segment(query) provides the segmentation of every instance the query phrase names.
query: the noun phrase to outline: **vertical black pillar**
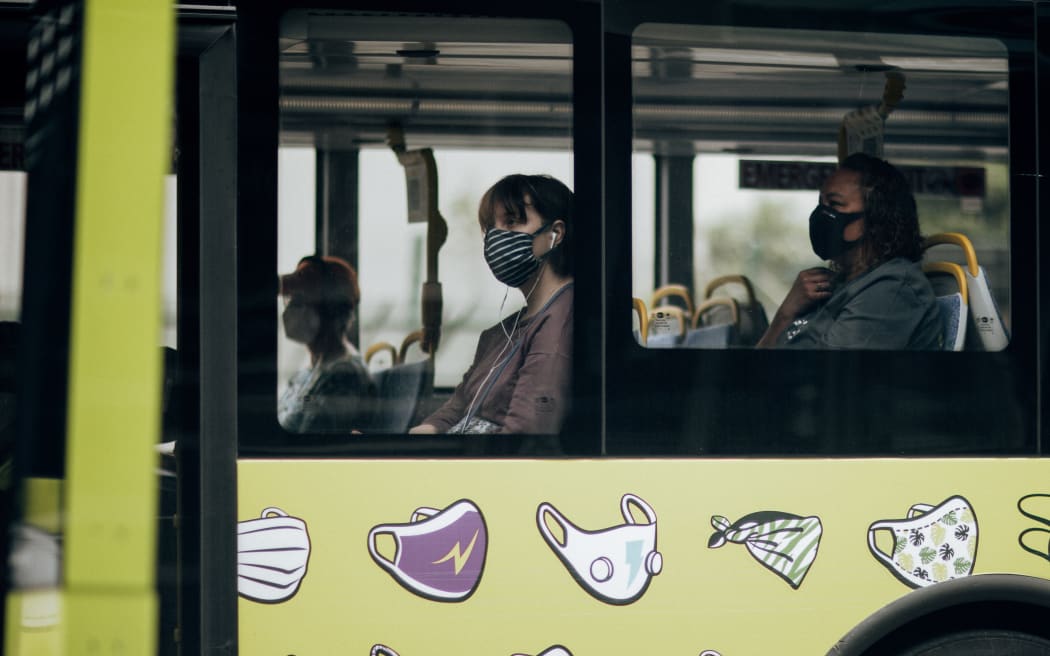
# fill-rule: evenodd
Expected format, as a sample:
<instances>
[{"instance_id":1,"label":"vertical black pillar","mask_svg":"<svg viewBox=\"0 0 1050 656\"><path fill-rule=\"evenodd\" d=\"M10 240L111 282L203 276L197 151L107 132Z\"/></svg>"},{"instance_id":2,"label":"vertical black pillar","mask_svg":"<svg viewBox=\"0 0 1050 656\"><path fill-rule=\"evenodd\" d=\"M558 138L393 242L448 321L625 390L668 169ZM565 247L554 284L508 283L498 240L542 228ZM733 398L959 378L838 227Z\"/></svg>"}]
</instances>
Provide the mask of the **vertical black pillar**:
<instances>
[{"instance_id":1,"label":"vertical black pillar","mask_svg":"<svg viewBox=\"0 0 1050 656\"><path fill-rule=\"evenodd\" d=\"M654 278L654 287L670 284L683 284L692 290L694 276L693 227L693 155L684 156L674 155L655 155L655 236L656 252Z\"/></svg>"},{"instance_id":2,"label":"vertical black pillar","mask_svg":"<svg viewBox=\"0 0 1050 656\"><path fill-rule=\"evenodd\" d=\"M1035 208L1039 220L1032 222L1037 250L1035 269L1037 277L1036 298L1046 299L1050 282L1047 277L1050 269L1043 261L1050 252L1050 230L1043 229L1047 215L1048 202L1043 202L1050 198L1050 179L1047 175L1047 170L1050 165L1050 139L1045 138L1046 131L1037 139L1038 147L1035 157L1038 173L1036 177ZM1048 305L1045 301L1038 304L1036 353L1038 362L1035 387L1037 405L1035 454L1045 457L1050 436L1050 405L1047 394L1047 372L1050 367L1050 318L1048 314ZM1036 72L1037 78L1035 82L1038 95L1035 105L1041 115L1045 117L1045 108L1050 105L1050 68L1042 64L1050 59L1050 2L1041 2L1036 4L1038 66ZM1022 252L1015 243L1010 245L1012 254ZM1036 119L1036 128L1043 131L1045 123ZM1014 326L1018 325L1019 313L1014 312ZM1011 81L1011 90L1018 88ZM1014 275L1016 280L1019 274L1015 268ZM1016 240L1018 236L1015 232L1011 237Z\"/></svg>"},{"instance_id":3,"label":"vertical black pillar","mask_svg":"<svg viewBox=\"0 0 1050 656\"><path fill-rule=\"evenodd\" d=\"M357 238L359 201L358 183L359 173L359 149L333 150L318 148L316 155L316 252L340 257L358 269L358 242ZM359 343L358 322L354 322L349 339L354 343Z\"/></svg>"},{"instance_id":4,"label":"vertical black pillar","mask_svg":"<svg viewBox=\"0 0 1050 656\"><path fill-rule=\"evenodd\" d=\"M17 438L14 464L18 481L28 476L62 479L64 475L74 233L81 66L82 2L60 3L56 1L38 2L40 17L31 30L27 66L30 71L26 86L25 131L25 161L27 184L21 339L18 352L19 412L16 421ZM57 54L60 41L71 45L65 58ZM45 57L54 62L49 75L43 75ZM56 11L68 16L68 21L56 21ZM62 71L66 84L58 85L58 73Z\"/></svg>"},{"instance_id":5,"label":"vertical black pillar","mask_svg":"<svg viewBox=\"0 0 1050 656\"><path fill-rule=\"evenodd\" d=\"M184 643L182 654L237 654L236 463L238 427L238 247L237 240L238 120L238 103L235 37L231 29L202 54L200 61L200 342L200 420L199 443L200 522L199 561L199 651Z\"/></svg>"},{"instance_id":6,"label":"vertical black pillar","mask_svg":"<svg viewBox=\"0 0 1050 656\"><path fill-rule=\"evenodd\" d=\"M177 359L175 383L169 413L174 419L174 435L165 435L164 440L175 440L178 482L176 495L177 541L177 606L176 615L177 641L183 654L199 653L200 535L200 472L199 407L195 401L200 398L199 378L200 360L200 318L199 305L200 283L200 143L200 70L198 56L179 58L177 73L176 169L177 179ZM167 632L162 599L160 654L167 654L166 645L176 637Z\"/></svg>"}]
</instances>

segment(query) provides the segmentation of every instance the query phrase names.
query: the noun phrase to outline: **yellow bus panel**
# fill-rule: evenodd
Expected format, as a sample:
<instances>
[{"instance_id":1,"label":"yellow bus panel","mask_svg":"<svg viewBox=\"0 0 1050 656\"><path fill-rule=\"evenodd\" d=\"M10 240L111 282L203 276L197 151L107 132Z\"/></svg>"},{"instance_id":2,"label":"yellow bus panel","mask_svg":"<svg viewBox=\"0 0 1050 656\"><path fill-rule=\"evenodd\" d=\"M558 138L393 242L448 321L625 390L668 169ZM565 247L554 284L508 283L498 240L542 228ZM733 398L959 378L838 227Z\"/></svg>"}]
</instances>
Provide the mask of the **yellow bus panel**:
<instances>
[{"instance_id":1,"label":"yellow bus panel","mask_svg":"<svg viewBox=\"0 0 1050 656\"><path fill-rule=\"evenodd\" d=\"M240 461L238 471L238 575L241 653L287 655L335 653L364 655L521 654L550 656L642 653L746 655L764 653L824 654L841 636L877 610L913 590L956 578L996 572L1050 577L1046 546L1050 516L1046 463L1033 459L873 459L863 460Z\"/></svg>"}]
</instances>

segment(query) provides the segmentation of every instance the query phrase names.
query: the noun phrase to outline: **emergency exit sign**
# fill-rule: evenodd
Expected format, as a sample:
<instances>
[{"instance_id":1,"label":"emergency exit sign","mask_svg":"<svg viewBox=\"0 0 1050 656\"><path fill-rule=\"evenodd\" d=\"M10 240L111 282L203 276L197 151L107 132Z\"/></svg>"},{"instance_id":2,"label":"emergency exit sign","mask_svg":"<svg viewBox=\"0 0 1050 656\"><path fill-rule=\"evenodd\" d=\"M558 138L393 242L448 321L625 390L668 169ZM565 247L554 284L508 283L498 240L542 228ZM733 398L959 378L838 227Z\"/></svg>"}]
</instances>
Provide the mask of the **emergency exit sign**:
<instances>
[{"instance_id":1,"label":"emergency exit sign","mask_svg":"<svg viewBox=\"0 0 1050 656\"><path fill-rule=\"evenodd\" d=\"M834 163L820 162L766 160L740 160L739 165L739 187L743 189L770 190L819 190L821 183L838 167ZM897 166L908 180L915 195L983 198L986 192L985 169L978 167Z\"/></svg>"}]
</instances>

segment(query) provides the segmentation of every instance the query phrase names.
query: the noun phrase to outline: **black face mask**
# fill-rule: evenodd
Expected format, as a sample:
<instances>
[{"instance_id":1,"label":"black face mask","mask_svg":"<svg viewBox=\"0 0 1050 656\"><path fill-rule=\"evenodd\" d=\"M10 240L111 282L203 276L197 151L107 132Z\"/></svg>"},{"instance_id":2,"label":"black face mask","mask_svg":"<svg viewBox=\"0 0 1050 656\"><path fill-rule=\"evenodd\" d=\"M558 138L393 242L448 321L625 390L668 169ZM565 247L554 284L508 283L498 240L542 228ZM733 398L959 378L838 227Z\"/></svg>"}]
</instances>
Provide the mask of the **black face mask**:
<instances>
[{"instance_id":1,"label":"black face mask","mask_svg":"<svg viewBox=\"0 0 1050 656\"><path fill-rule=\"evenodd\" d=\"M810 215L809 224L809 230L811 245L816 255L820 258L826 260L832 259L854 247L860 243L860 239L852 241L843 240L843 231L846 226L863 217L863 212L842 213L826 205L819 204Z\"/></svg>"}]
</instances>

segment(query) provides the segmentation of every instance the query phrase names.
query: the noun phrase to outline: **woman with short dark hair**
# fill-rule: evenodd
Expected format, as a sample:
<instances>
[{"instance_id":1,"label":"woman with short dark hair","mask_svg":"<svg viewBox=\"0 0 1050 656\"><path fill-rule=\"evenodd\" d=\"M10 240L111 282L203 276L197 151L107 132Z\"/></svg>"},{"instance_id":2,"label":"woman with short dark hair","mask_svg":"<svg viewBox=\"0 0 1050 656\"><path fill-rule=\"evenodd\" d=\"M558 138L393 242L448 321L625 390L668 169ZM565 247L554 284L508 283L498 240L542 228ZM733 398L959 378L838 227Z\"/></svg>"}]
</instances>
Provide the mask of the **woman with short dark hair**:
<instances>
[{"instance_id":1,"label":"woman with short dark hair","mask_svg":"<svg viewBox=\"0 0 1050 656\"><path fill-rule=\"evenodd\" d=\"M479 205L479 223L484 236L484 256L495 278L501 282L520 291L526 300L523 308L481 334L473 363L447 403L409 432L416 433L512 433L557 434L569 406L573 329L573 278L572 274L573 194L564 184L547 175L515 175L504 177L485 193Z\"/></svg>"},{"instance_id":2,"label":"woman with short dark hair","mask_svg":"<svg viewBox=\"0 0 1050 656\"><path fill-rule=\"evenodd\" d=\"M921 269L922 241L915 201L906 179L895 167L881 159L858 153L847 157L821 188L819 204L810 217L810 240L816 256L829 261L829 265L801 271L757 346L761 347L903 349L940 349L943 341L940 312L932 287Z\"/></svg>"}]
</instances>

